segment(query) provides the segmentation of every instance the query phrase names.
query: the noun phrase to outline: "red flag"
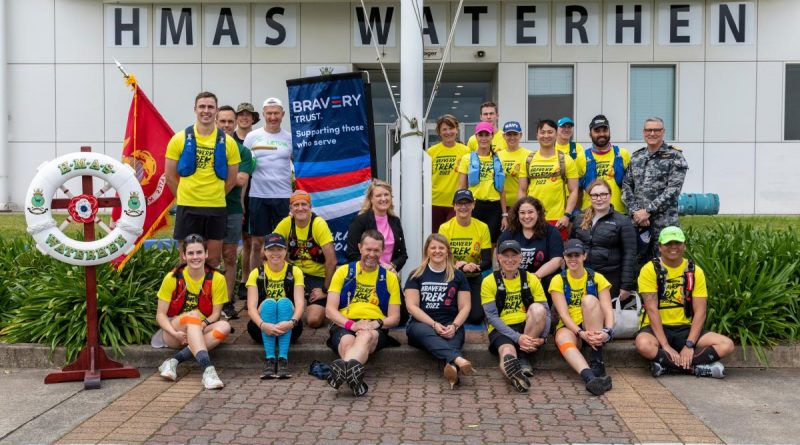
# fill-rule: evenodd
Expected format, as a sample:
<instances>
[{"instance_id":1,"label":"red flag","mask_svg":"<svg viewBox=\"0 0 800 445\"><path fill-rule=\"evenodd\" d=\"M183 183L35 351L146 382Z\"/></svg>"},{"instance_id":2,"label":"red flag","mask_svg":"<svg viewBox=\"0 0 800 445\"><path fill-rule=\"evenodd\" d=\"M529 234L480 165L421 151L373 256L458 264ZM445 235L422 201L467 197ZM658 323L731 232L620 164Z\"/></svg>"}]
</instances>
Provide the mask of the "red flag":
<instances>
[{"instance_id":1,"label":"red flag","mask_svg":"<svg viewBox=\"0 0 800 445\"><path fill-rule=\"evenodd\" d=\"M116 270L121 269L127 261L141 246L144 241L166 224L166 215L174 201L174 196L166 184L165 165L166 148L174 132L140 88L132 75L127 75L126 82L135 89L129 113L122 152L123 161L134 168L136 176L140 183L147 201L146 216L142 234L129 254L118 257L112 263ZM117 220L122 209L114 208L112 215L113 220Z\"/></svg>"}]
</instances>

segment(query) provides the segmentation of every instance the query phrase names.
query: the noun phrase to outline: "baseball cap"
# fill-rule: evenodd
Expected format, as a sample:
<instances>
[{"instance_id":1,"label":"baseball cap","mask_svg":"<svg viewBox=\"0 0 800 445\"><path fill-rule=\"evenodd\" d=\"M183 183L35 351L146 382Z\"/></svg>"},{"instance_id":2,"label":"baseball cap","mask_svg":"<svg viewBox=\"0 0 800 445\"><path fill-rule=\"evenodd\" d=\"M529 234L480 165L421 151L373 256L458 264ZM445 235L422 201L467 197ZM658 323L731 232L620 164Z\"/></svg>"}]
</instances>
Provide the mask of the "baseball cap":
<instances>
[{"instance_id":1,"label":"baseball cap","mask_svg":"<svg viewBox=\"0 0 800 445\"><path fill-rule=\"evenodd\" d=\"M286 240L284 236L278 233L272 233L267 235L265 239L264 245L264 249L268 249L268 248L277 246L286 249L287 247Z\"/></svg>"},{"instance_id":2,"label":"baseball cap","mask_svg":"<svg viewBox=\"0 0 800 445\"><path fill-rule=\"evenodd\" d=\"M522 131L520 123L516 121L509 121L504 124L503 129L503 133L507 133L511 132L522 133Z\"/></svg>"},{"instance_id":3,"label":"baseball cap","mask_svg":"<svg viewBox=\"0 0 800 445\"><path fill-rule=\"evenodd\" d=\"M508 250L512 250L517 253L521 253L521 247L519 243L515 240L510 239L504 241L500 243L497 249L497 253L502 253Z\"/></svg>"},{"instance_id":4,"label":"baseball cap","mask_svg":"<svg viewBox=\"0 0 800 445\"><path fill-rule=\"evenodd\" d=\"M456 191L454 197L453 202L455 203L459 201L466 200L470 202L474 202L474 198L472 192L468 189L461 189Z\"/></svg>"},{"instance_id":5,"label":"baseball cap","mask_svg":"<svg viewBox=\"0 0 800 445\"><path fill-rule=\"evenodd\" d=\"M282 108L283 108L283 104L281 100L277 98L273 97L270 97L265 100L262 107L275 106Z\"/></svg>"},{"instance_id":6,"label":"baseball cap","mask_svg":"<svg viewBox=\"0 0 800 445\"><path fill-rule=\"evenodd\" d=\"M291 194L289 200L290 204L291 204L297 201L304 200L311 204L311 197L308 192L304 191L305 190L298 189Z\"/></svg>"},{"instance_id":7,"label":"baseball cap","mask_svg":"<svg viewBox=\"0 0 800 445\"><path fill-rule=\"evenodd\" d=\"M493 125L489 122L481 122L476 125L475 129L475 133L476 135L479 133L484 131L489 133L492 134L494 133L494 129Z\"/></svg>"},{"instance_id":8,"label":"baseball cap","mask_svg":"<svg viewBox=\"0 0 800 445\"><path fill-rule=\"evenodd\" d=\"M668 226L661 231L658 238L659 244L666 244L673 241L677 241L683 243L685 242L685 234L679 227L675 226Z\"/></svg>"},{"instance_id":9,"label":"baseball cap","mask_svg":"<svg viewBox=\"0 0 800 445\"><path fill-rule=\"evenodd\" d=\"M577 253L582 254L586 253L584 246L580 240L576 239L570 239L565 243L565 247L563 252L565 255L570 254Z\"/></svg>"},{"instance_id":10,"label":"baseball cap","mask_svg":"<svg viewBox=\"0 0 800 445\"><path fill-rule=\"evenodd\" d=\"M253 105L247 102L242 102L237 106L236 113L237 117L241 113L246 112L250 112L253 117L253 124L257 123L260 119L259 113L256 112Z\"/></svg>"},{"instance_id":11,"label":"baseball cap","mask_svg":"<svg viewBox=\"0 0 800 445\"><path fill-rule=\"evenodd\" d=\"M600 127L610 127L609 121L608 120L604 115L600 114L594 117L591 121L588 128L592 129Z\"/></svg>"},{"instance_id":12,"label":"baseball cap","mask_svg":"<svg viewBox=\"0 0 800 445\"><path fill-rule=\"evenodd\" d=\"M561 127L561 126L569 124L574 126L574 124L573 120L569 117L566 116L561 118L557 121L557 127Z\"/></svg>"}]
</instances>

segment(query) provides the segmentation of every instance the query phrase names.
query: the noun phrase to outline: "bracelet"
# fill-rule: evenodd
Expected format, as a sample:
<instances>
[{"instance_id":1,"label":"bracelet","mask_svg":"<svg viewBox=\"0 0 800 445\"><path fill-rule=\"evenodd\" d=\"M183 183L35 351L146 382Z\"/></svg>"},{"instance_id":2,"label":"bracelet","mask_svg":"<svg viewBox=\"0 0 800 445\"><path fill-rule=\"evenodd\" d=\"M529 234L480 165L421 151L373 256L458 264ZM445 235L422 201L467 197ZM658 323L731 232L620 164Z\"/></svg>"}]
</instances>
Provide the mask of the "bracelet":
<instances>
[{"instance_id":1,"label":"bracelet","mask_svg":"<svg viewBox=\"0 0 800 445\"><path fill-rule=\"evenodd\" d=\"M579 328L577 332L576 331L576 336L578 336L579 338L580 333L584 331L582 328Z\"/></svg>"},{"instance_id":2,"label":"bracelet","mask_svg":"<svg viewBox=\"0 0 800 445\"><path fill-rule=\"evenodd\" d=\"M502 215L500 216L504 217L508 217L508 213L502 213Z\"/></svg>"},{"instance_id":3,"label":"bracelet","mask_svg":"<svg viewBox=\"0 0 800 445\"><path fill-rule=\"evenodd\" d=\"M210 324L210 323L207 318L205 319L203 319L203 323L207 326L211 325Z\"/></svg>"},{"instance_id":4,"label":"bracelet","mask_svg":"<svg viewBox=\"0 0 800 445\"><path fill-rule=\"evenodd\" d=\"M353 320L349 320L344 324L344 328L347 330L351 330L352 325L353 327L354 322Z\"/></svg>"},{"instance_id":5,"label":"bracelet","mask_svg":"<svg viewBox=\"0 0 800 445\"><path fill-rule=\"evenodd\" d=\"M293 324L293 327L297 326L298 322L299 321L293 318L292 317L289 321Z\"/></svg>"},{"instance_id":6,"label":"bracelet","mask_svg":"<svg viewBox=\"0 0 800 445\"><path fill-rule=\"evenodd\" d=\"M378 329L382 329L384 324L384 320L382 319L377 319L375 320L378 324Z\"/></svg>"},{"instance_id":7,"label":"bracelet","mask_svg":"<svg viewBox=\"0 0 800 445\"><path fill-rule=\"evenodd\" d=\"M262 331L262 326L264 322L262 321L261 321L258 326L260 331L261 329Z\"/></svg>"}]
</instances>

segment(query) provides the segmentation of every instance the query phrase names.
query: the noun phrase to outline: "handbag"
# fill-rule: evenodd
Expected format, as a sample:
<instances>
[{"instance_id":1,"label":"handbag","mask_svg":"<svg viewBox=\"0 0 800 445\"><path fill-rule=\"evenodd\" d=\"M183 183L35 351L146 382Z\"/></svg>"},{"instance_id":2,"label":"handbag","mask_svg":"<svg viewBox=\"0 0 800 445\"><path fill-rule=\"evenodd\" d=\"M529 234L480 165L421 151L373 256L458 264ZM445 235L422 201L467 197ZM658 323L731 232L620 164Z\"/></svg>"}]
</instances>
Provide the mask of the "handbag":
<instances>
[{"instance_id":1,"label":"handbag","mask_svg":"<svg viewBox=\"0 0 800 445\"><path fill-rule=\"evenodd\" d=\"M623 309L622 304L619 298L612 300L615 320L614 329L614 338L634 338L639 330L642 307L641 300L638 293L632 291L631 296L634 300L635 306L629 309Z\"/></svg>"}]
</instances>

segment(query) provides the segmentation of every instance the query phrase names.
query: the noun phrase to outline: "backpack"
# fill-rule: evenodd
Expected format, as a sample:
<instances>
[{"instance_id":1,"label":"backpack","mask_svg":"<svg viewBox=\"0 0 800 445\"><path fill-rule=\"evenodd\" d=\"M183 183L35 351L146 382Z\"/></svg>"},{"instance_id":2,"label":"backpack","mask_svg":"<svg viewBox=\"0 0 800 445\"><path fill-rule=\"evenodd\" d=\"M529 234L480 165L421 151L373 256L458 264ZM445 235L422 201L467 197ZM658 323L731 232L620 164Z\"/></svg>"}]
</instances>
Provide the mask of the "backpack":
<instances>
[{"instance_id":1,"label":"backpack","mask_svg":"<svg viewBox=\"0 0 800 445\"><path fill-rule=\"evenodd\" d=\"M593 295L598 296L597 285L595 281L595 272L590 268L585 268L587 274L587 278L585 290L585 295ZM571 289L567 275L568 271L566 269L561 271L561 275L564 287L564 293L567 304L570 305L571 303Z\"/></svg>"},{"instance_id":2,"label":"backpack","mask_svg":"<svg viewBox=\"0 0 800 445\"><path fill-rule=\"evenodd\" d=\"M501 271L495 271L493 274L495 281L497 290L495 299L498 310L498 313L502 312L505 306L507 291L504 284ZM529 307L534 301L530 288L527 281L527 272L520 270L519 272L521 295L521 299L523 303L525 311L527 311Z\"/></svg>"},{"instance_id":3,"label":"backpack","mask_svg":"<svg viewBox=\"0 0 800 445\"><path fill-rule=\"evenodd\" d=\"M197 164L197 144L194 135L194 125L191 125L185 129L185 140L183 149L178 160L177 171L181 177L191 176L196 172ZM217 136L214 151L213 165L216 176L222 180L226 180L228 172L227 166L226 147L226 134L217 127Z\"/></svg>"},{"instance_id":4,"label":"backpack","mask_svg":"<svg viewBox=\"0 0 800 445\"><path fill-rule=\"evenodd\" d=\"M357 262L352 262L348 264L348 271L343 284L340 295L339 310L343 309L347 307L355 294L357 285L356 270L356 266ZM378 266L378 275L375 288L379 303L378 305L384 315L388 315L388 307L390 296L387 283L387 272L385 268Z\"/></svg>"},{"instance_id":5,"label":"backpack","mask_svg":"<svg viewBox=\"0 0 800 445\"><path fill-rule=\"evenodd\" d=\"M584 176L580 181L580 186L583 190L590 185L597 177L597 169L594 157L593 148L585 149L586 163L586 172ZM619 147L613 144L614 162L613 160L614 179L618 186L621 188L625 173L624 161L620 153Z\"/></svg>"},{"instance_id":6,"label":"backpack","mask_svg":"<svg viewBox=\"0 0 800 445\"><path fill-rule=\"evenodd\" d=\"M577 143L574 141L570 141L569 144L569 153L572 159L576 161L577 155Z\"/></svg>"},{"instance_id":7,"label":"backpack","mask_svg":"<svg viewBox=\"0 0 800 445\"><path fill-rule=\"evenodd\" d=\"M687 259L687 263L684 269L683 276L683 305L684 313L687 318L693 318L693 313L692 296L695 284L695 264L691 259ZM667 309L677 307L681 307L680 305L662 306L662 300L666 300L666 293L665 289L667 277L667 272L661 263L660 258L656 257L652 260L654 269L656 273L657 280L658 306L659 310L663 308Z\"/></svg>"},{"instance_id":8,"label":"backpack","mask_svg":"<svg viewBox=\"0 0 800 445\"><path fill-rule=\"evenodd\" d=\"M559 176L561 177L563 186L563 195L565 206L567 201L567 186L566 167L565 154L559 150L555 150L558 157L559 171L557 172L552 172L537 176L530 176L530 164L533 158L538 151L529 154L526 160L526 171L528 174L529 181L536 179L542 179L551 178ZM530 189L530 181L528 186Z\"/></svg>"},{"instance_id":9,"label":"backpack","mask_svg":"<svg viewBox=\"0 0 800 445\"><path fill-rule=\"evenodd\" d=\"M266 299L268 294L267 290L267 278L265 272L264 266L263 264L258 267L258 275L256 285L258 292L258 303L259 305ZM283 279L284 297L293 300L294 292L294 277L292 271L292 265L287 263L286 272Z\"/></svg>"},{"instance_id":10,"label":"backpack","mask_svg":"<svg viewBox=\"0 0 800 445\"><path fill-rule=\"evenodd\" d=\"M322 249L316 242L313 237L313 227L314 221L317 216L316 214L312 212L310 221L308 227L308 233L305 242L305 250L309 253L311 260L317 263L325 263L325 257ZM292 216L288 240L288 258L292 261L297 261L300 248L300 242L297 237L295 220Z\"/></svg>"},{"instance_id":11,"label":"backpack","mask_svg":"<svg viewBox=\"0 0 800 445\"><path fill-rule=\"evenodd\" d=\"M493 182L495 190L502 194L505 186L505 171L499 158L496 153L492 152L491 154L493 159ZM469 187L477 186L480 181L480 158L476 151L470 153L468 173L468 183Z\"/></svg>"},{"instance_id":12,"label":"backpack","mask_svg":"<svg viewBox=\"0 0 800 445\"><path fill-rule=\"evenodd\" d=\"M187 285L183 274L186 265L173 269L173 275L176 279L176 287L173 293L167 312L167 317L173 317L182 314L186 304ZM213 275L215 270L209 266L204 265L205 275L198 298L198 303L197 308L203 315L207 317L211 315L213 308Z\"/></svg>"}]
</instances>

